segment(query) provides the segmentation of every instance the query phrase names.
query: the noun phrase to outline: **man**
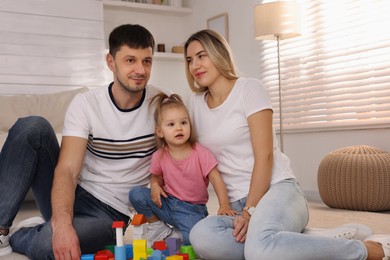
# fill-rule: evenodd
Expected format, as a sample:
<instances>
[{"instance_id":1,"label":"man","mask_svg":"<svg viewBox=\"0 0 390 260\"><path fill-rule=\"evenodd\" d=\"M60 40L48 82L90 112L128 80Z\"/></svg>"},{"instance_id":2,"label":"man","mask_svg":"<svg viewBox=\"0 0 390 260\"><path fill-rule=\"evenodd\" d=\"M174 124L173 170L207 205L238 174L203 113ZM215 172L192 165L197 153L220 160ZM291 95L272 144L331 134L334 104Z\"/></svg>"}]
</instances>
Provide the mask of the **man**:
<instances>
[{"instance_id":1,"label":"man","mask_svg":"<svg viewBox=\"0 0 390 260\"><path fill-rule=\"evenodd\" d=\"M106 57L107 65L113 73L114 81L107 87L94 89L76 96L66 112L60 153L53 129L47 121L40 117L30 117L19 119L10 131L6 142L0 155L0 190L2 198L0 204L0 255L9 253L13 251L24 254L33 259L80 259L81 254L90 253L103 249L105 245L114 243L115 232L111 227L113 221L129 221L128 191L134 186L147 185L149 180L149 171L150 156L156 149L153 118L148 106L150 98L159 90L147 84L151 72L155 42L150 32L140 25L123 25L114 29L109 36L109 52ZM31 187L44 220L35 219L9 230L26 194Z\"/></svg>"}]
</instances>

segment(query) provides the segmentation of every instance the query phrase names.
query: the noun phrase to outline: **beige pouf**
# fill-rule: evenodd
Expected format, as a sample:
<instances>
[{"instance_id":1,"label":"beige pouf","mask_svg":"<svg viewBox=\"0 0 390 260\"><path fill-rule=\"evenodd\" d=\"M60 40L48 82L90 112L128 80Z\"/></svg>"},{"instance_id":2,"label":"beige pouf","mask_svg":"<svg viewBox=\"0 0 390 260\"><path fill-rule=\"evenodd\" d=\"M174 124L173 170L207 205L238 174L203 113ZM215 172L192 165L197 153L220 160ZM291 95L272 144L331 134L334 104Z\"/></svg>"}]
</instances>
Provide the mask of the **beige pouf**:
<instances>
[{"instance_id":1,"label":"beige pouf","mask_svg":"<svg viewBox=\"0 0 390 260\"><path fill-rule=\"evenodd\" d=\"M323 158L319 166L318 173L318 187L321 198L326 205L333 208L368 211L379 211L390 210L390 153L370 146L351 146L331 152Z\"/></svg>"}]
</instances>

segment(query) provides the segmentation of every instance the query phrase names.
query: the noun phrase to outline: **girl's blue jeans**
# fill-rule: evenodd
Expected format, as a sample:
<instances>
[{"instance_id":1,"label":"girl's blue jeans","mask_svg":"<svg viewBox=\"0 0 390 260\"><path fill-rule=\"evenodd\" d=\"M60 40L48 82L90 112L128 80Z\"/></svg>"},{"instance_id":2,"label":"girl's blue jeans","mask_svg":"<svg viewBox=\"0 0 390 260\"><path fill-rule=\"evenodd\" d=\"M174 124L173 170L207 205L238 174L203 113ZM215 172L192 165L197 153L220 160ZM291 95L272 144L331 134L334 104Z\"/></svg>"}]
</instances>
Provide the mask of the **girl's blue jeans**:
<instances>
[{"instance_id":1,"label":"girl's blue jeans","mask_svg":"<svg viewBox=\"0 0 390 260\"><path fill-rule=\"evenodd\" d=\"M173 226L181 231L183 238L183 242L185 245L189 245L189 233L193 226L199 221L208 215L208 211L206 205L194 204L182 201L172 196L164 197L161 198L162 202L162 207L160 208L155 205L151 198L150 189L145 187L135 187L129 191L129 199L134 208L139 214L143 214L147 217L157 216L160 220Z\"/></svg>"},{"instance_id":2,"label":"girl's blue jeans","mask_svg":"<svg viewBox=\"0 0 390 260\"><path fill-rule=\"evenodd\" d=\"M234 217L224 216L210 216L197 223L193 228L190 234L190 241L199 257L203 259L231 259L236 260L243 259L252 260L271 259L312 260L363 259L367 259L367 251L362 241L301 234L308 222L308 210L306 201L298 184L295 179L288 179L272 185L257 205L254 213L251 217L245 243L236 242L233 235L233 223ZM246 198L230 204L234 210L241 211L245 204Z\"/></svg>"},{"instance_id":3,"label":"girl's blue jeans","mask_svg":"<svg viewBox=\"0 0 390 260\"><path fill-rule=\"evenodd\" d=\"M6 141L0 154L0 228L11 228L14 219L22 204L28 191L32 189L36 203L43 217L48 222L31 228L22 228L11 236L10 241L13 251L26 255L31 259L54 259L52 248L52 232L50 220L51 216L51 191L55 168L59 153L59 145L53 129L46 119L36 116L30 116L18 120L10 130ZM78 235L83 254L96 252L103 249L107 245L115 243L115 231L111 227L113 221L123 221L128 222L129 218L108 206L95 198L79 186L76 190L73 225Z\"/></svg>"}]
</instances>

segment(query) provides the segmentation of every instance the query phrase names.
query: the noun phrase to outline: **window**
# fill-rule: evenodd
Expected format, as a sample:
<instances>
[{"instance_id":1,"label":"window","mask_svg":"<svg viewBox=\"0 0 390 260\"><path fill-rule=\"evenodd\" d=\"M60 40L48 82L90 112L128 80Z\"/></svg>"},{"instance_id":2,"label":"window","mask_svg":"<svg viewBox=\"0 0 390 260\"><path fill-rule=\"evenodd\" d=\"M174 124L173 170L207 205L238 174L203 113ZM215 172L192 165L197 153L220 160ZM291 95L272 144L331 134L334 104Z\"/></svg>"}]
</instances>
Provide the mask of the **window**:
<instances>
[{"instance_id":1,"label":"window","mask_svg":"<svg viewBox=\"0 0 390 260\"><path fill-rule=\"evenodd\" d=\"M342 0L338 1L320 0L299 0L302 10L302 35L296 38L280 40L281 77L282 83L283 128L289 131L302 131L390 127L390 0ZM277 58L276 41L259 41L261 62L260 73L260 78L269 92L274 106L274 116L275 126L279 128L278 85Z\"/></svg>"}]
</instances>

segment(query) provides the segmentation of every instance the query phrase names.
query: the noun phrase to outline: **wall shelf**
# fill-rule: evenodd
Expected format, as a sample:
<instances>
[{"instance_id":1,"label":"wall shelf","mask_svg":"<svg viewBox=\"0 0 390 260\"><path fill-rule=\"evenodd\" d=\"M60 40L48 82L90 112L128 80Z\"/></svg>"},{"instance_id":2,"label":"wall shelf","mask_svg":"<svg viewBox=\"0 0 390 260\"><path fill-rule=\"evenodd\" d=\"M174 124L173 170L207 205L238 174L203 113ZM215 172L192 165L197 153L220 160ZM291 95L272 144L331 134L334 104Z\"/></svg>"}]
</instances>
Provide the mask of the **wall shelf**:
<instances>
[{"instance_id":1,"label":"wall shelf","mask_svg":"<svg viewBox=\"0 0 390 260\"><path fill-rule=\"evenodd\" d=\"M170 53L156 52L155 51L154 56L156 60L171 61L179 61L184 62L184 57L182 53Z\"/></svg>"},{"instance_id":2,"label":"wall shelf","mask_svg":"<svg viewBox=\"0 0 390 260\"><path fill-rule=\"evenodd\" d=\"M103 0L103 4L105 8L117 8L131 10L163 15L170 15L183 16L188 15L192 13L192 9L191 8L183 7L176 7L164 5L153 4L149 4L130 2L123 1L117 0Z\"/></svg>"}]
</instances>

